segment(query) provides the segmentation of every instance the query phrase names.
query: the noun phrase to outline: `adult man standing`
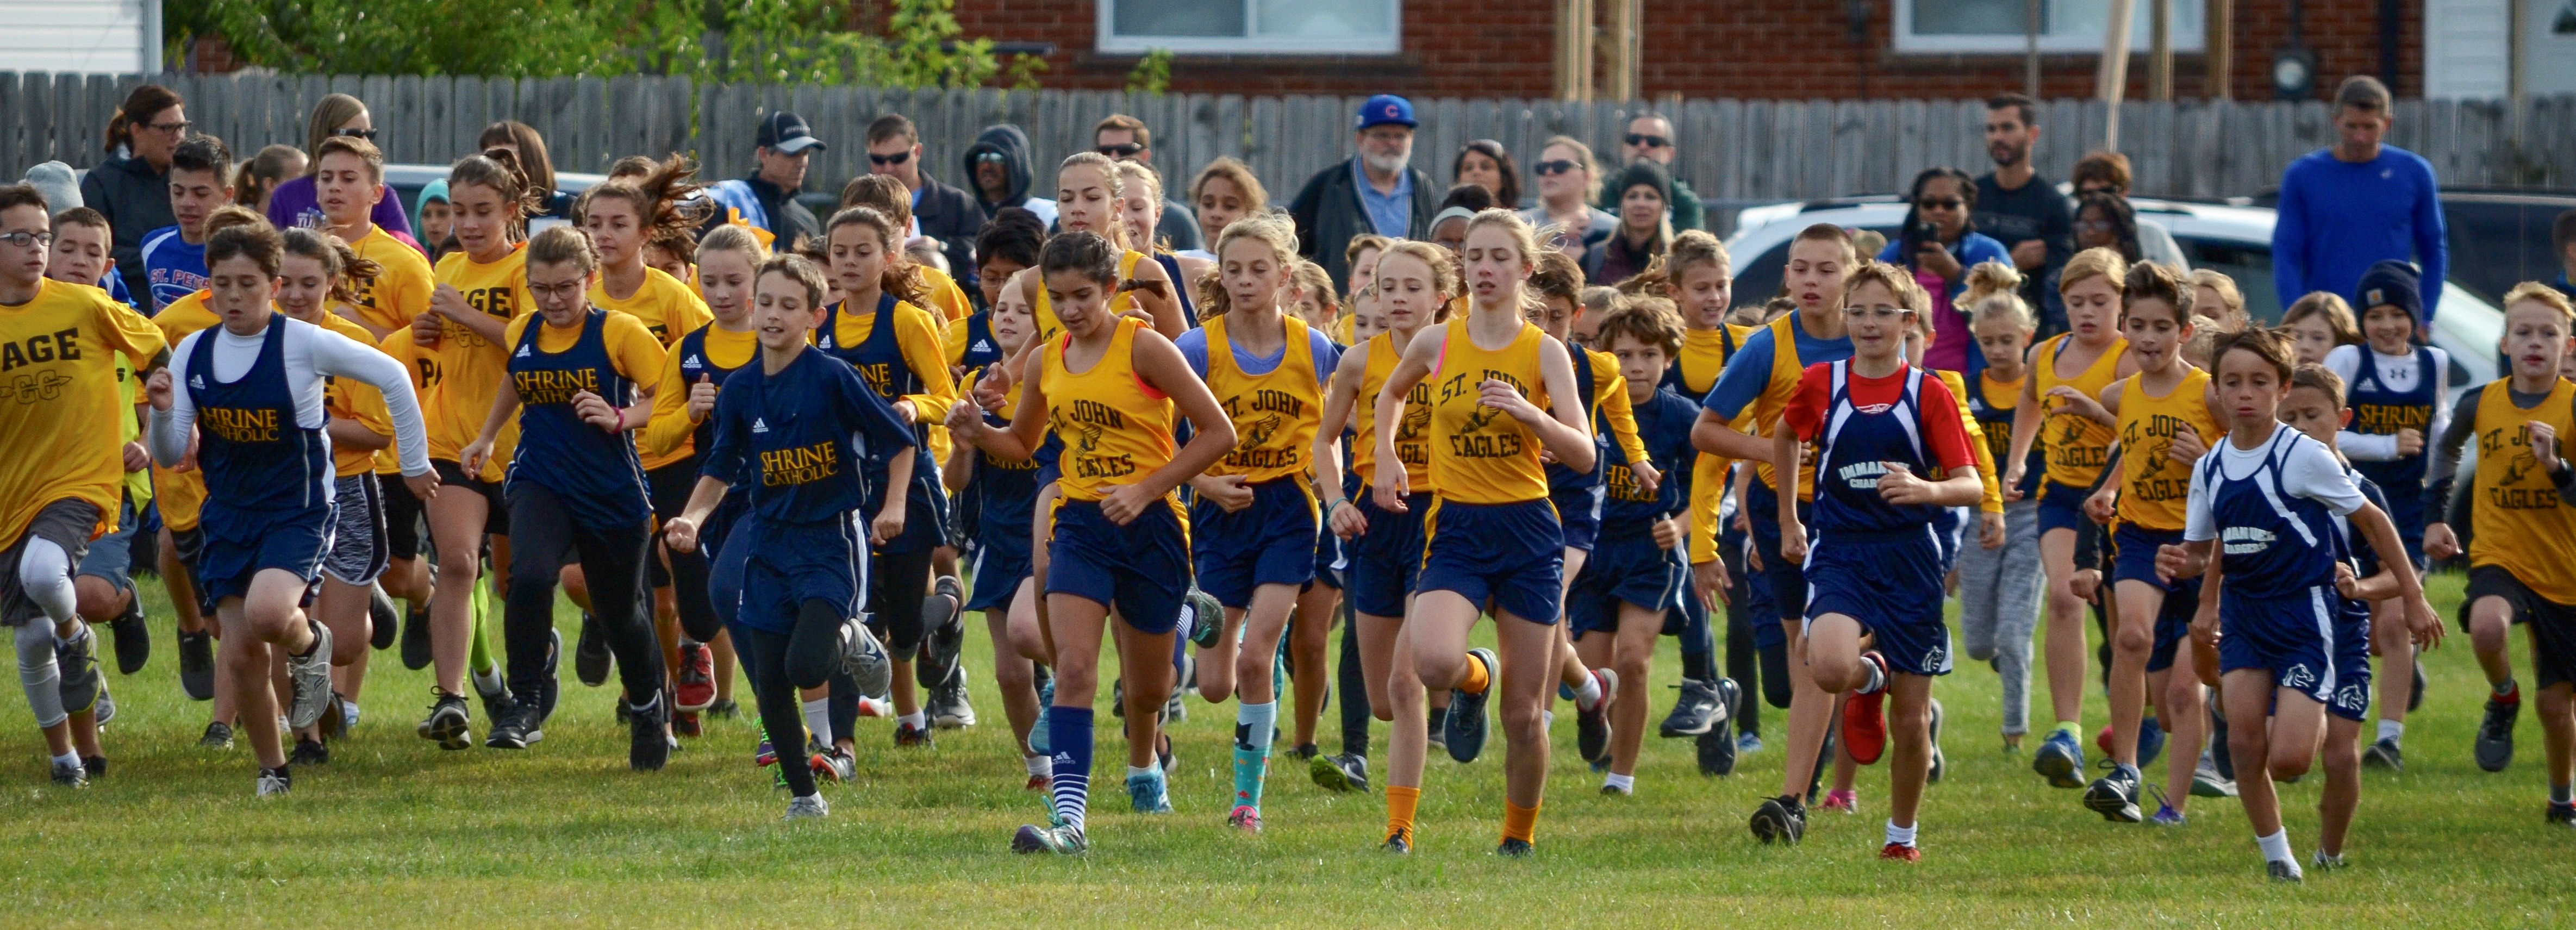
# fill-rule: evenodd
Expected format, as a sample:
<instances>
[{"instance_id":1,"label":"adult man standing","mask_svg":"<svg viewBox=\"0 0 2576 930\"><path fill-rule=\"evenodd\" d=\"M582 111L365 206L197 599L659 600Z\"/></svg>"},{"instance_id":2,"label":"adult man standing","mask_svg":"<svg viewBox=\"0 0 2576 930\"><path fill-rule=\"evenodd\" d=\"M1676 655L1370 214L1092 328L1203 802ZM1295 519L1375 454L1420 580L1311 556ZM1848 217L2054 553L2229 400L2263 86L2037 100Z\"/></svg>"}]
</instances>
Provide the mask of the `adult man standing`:
<instances>
[{"instance_id":1,"label":"adult man standing","mask_svg":"<svg viewBox=\"0 0 2576 930\"><path fill-rule=\"evenodd\" d=\"M1424 239L1439 196L1426 174L1409 166L1416 120L1410 102L1399 96L1382 94L1369 98L1360 108L1355 121L1355 144L1358 154L1311 177L1288 208L1298 232L1301 255L1321 265L1336 283L1348 279L1345 245L1353 237L1368 232L1392 238Z\"/></svg>"},{"instance_id":2,"label":"adult man standing","mask_svg":"<svg viewBox=\"0 0 2576 930\"><path fill-rule=\"evenodd\" d=\"M820 234L820 222L794 198L801 187L813 152L827 149L823 142L812 135L806 122L794 112L780 110L761 120L756 136L758 170L748 178L720 182L707 188L709 197L738 214L746 223L774 234L774 249L787 252L801 239ZM710 224L726 222L722 215L710 218Z\"/></svg>"},{"instance_id":3,"label":"adult man standing","mask_svg":"<svg viewBox=\"0 0 2576 930\"><path fill-rule=\"evenodd\" d=\"M1116 160L1132 160L1150 167L1153 153L1150 130L1140 119L1123 114L1112 114L1095 125L1095 151ZM1177 252L1203 248L1202 235L1192 208L1168 197L1170 191L1186 187L1188 179L1177 179L1165 174L1162 182L1166 193L1160 217L1155 228L1155 238Z\"/></svg>"},{"instance_id":4,"label":"adult man standing","mask_svg":"<svg viewBox=\"0 0 2576 930\"><path fill-rule=\"evenodd\" d=\"M1623 139L1624 165L1633 165L1643 161L1654 162L1670 173L1677 151L1674 127L1669 119L1653 111L1644 111L1630 119ZM1672 176L1667 215L1674 232L1704 228L1704 213L1701 201L1685 181ZM1619 210L1618 200L1621 192L1605 186L1597 206L1614 214Z\"/></svg>"},{"instance_id":5,"label":"adult man standing","mask_svg":"<svg viewBox=\"0 0 2576 930\"><path fill-rule=\"evenodd\" d=\"M2023 277L2022 297L2041 312L2042 335L2066 330L2064 309L2052 283L2073 252L2072 202L2048 180L2037 175L2031 153L2041 130L2035 123L2036 102L2022 94L2004 94L1988 99L1984 135L1996 169L1976 179L1977 193L1971 218L1977 231L2004 244Z\"/></svg>"},{"instance_id":6,"label":"adult man standing","mask_svg":"<svg viewBox=\"0 0 2576 930\"><path fill-rule=\"evenodd\" d=\"M963 285L973 286L973 241L982 224L981 212L966 191L940 182L923 172L923 150L916 128L905 116L890 114L873 121L866 134L870 173L895 177L911 191L916 233L936 240Z\"/></svg>"},{"instance_id":7,"label":"adult man standing","mask_svg":"<svg viewBox=\"0 0 2576 930\"><path fill-rule=\"evenodd\" d=\"M2382 142L2391 125L2391 96L2386 86L2372 76L2356 75L2342 82L2335 96L2336 144L2293 161L2282 176L2271 250L2277 290L2284 304L2312 291L2328 291L2357 302L2356 288L2363 272L2376 262L2390 259L2414 261L2421 269L2423 316L2428 324L2435 314L2447 268L2446 232L2434 170L2421 156Z\"/></svg>"}]
</instances>

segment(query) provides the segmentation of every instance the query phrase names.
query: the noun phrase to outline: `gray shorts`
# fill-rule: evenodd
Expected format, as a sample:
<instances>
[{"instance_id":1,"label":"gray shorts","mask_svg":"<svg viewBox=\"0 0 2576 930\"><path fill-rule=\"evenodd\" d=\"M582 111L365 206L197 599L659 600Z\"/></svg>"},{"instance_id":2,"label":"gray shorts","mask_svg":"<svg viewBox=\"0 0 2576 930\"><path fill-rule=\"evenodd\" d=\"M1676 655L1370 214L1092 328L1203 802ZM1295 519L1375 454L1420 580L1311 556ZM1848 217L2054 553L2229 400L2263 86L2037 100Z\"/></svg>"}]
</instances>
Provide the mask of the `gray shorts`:
<instances>
[{"instance_id":1,"label":"gray shorts","mask_svg":"<svg viewBox=\"0 0 2576 930\"><path fill-rule=\"evenodd\" d=\"M0 625L16 627L46 616L40 606L25 594L18 572L29 538L42 538L62 548L71 562L76 565L83 559L99 517L98 506L86 501L67 498L45 505L31 521L23 535L0 552Z\"/></svg>"},{"instance_id":2,"label":"gray shorts","mask_svg":"<svg viewBox=\"0 0 2576 930\"><path fill-rule=\"evenodd\" d=\"M375 474L363 473L336 479L331 541L322 565L322 572L333 580L356 586L371 585L387 566L387 546L383 505Z\"/></svg>"},{"instance_id":3,"label":"gray shorts","mask_svg":"<svg viewBox=\"0 0 2576 930\"><path fill-rule=\"evenodd\" d=\"M132 546L142 522L135 510L130 492L121 500L117 530L92 542L85 555L80 557L75 572L76 576L96 577L107 582L120 592L132 590Z\"/></svg>"}]
</instances>

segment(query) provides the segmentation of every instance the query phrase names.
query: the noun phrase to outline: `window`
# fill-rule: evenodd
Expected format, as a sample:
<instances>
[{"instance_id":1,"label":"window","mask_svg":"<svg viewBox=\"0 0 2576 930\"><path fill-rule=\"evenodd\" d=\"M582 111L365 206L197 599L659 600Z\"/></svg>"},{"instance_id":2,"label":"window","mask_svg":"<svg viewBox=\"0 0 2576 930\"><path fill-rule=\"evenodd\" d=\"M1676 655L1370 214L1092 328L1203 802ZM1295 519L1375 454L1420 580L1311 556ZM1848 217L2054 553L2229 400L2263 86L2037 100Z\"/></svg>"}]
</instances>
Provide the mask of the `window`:
<instances>
[{"instance_id":1,"label":"window","mask_svg":"<svg viewBox=\"0 0 2576 930\"><path fill-rule=\"evenodd\" d=\"M1390 54L1400 51L1400 0L1098 0L1097 50L1104 52L1144 52L1159 48L1182 54Z\"/></svg>"},{"instance_id":2,"label":"window","mask_svg":"<svg viewBox=\"0 0 2576 930\"><path fill-rule=\"evenodd\" d=\"M2026 47L2027 0L1894 0L1894 40L1897 51L1912 53L2022 53ZM2040 0L2039 49L2049 53L2099 52L2103 45L2112 0ZM2200 52L2205 46L2204 0L2171 0L2171 43L2177 52ZM2147 52L2151 39L2153 0L2133 0L2130 39L2133 52Z\"/></svg>"}]
</instances>

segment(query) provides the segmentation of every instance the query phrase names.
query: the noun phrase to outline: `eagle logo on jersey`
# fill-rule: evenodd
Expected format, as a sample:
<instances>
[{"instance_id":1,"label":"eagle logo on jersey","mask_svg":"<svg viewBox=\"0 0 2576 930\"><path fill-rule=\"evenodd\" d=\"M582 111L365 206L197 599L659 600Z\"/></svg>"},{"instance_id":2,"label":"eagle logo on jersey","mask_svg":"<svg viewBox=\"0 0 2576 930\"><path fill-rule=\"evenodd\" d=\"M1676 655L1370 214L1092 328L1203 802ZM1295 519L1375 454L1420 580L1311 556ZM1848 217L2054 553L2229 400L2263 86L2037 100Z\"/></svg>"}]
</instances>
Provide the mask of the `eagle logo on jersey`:
<instances>
[{"instance_id":1,"label":"eagle logo on jersey","mask_svg":"<svg viewBox=\"0 0 2576 930\"><path fill-rule=\"evenodd\" d=\"M2303 662L2292 666L2282 674L2280 683L2282 687L2304 690L2312 688L2317 682L2317 674Z\"/></svg>"},{"instance_id":2,"label":"eagle logo on jersey","mask_svg":"<svg viewBox=\"0 0 2576 930\"><path fill-rule=\"evenodd\" d=\"M50 369L31 375L19 375L12 381L11 390L21 404L32 404L40 400L49 401L59 398L63 386L72 383L73 378Z\"/></svg>"}]
</instances>

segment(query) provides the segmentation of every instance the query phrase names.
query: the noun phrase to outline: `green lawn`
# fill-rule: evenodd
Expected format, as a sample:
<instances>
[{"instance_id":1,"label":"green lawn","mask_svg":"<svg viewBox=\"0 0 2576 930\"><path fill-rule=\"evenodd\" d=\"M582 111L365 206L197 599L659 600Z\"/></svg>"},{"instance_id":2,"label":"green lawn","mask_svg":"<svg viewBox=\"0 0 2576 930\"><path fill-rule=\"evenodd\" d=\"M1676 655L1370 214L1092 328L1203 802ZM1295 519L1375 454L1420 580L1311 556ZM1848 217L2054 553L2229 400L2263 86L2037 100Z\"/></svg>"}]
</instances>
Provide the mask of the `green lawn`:
<instances>
[{"instance_id":1,"label":"green lawn","mask_svg":"<svg viewBox=\"0 0 2576 930\"><path fill-rule=\"evenodd\" d=\"M528 752L441 751L411 733L427 702L428 679L379 652L358 731L327 767L299 769L291 797L254 800L248 751L210 752L194 745L209 709L180 695L164 600L149 583L158 650L144 674L112 681L123 713L106 737L115 772L82 792L47 786L41 743L12 708L0 783L0 916L6 926L691 926L1282 925L1792 924L2178 926L2570 926L2575 832L2545 827L2538 727L2525 715L2520 756L2506 774L2479 773L2468 755L2481 684L2462 637L2429 657L2432 691L2410 734L2406 774L2370 770L2346 869L2291 888L2268 884L2235 802L2195 800L2189 827L2111 826L2000 750L1993 674L1973 663L1937 684L1949 712L1949 779L1930 790L1921 819L1926 860L1911 866L1876 862L1887 782L1879 769L1861 774L1862 816L1817 815L1801 848L1762 847L1743 826L1754 802L1778 787L1782 713L1764 712L1771 745L1727 780L1696 775L1686 741L1648 739L1636 797L1606 798L1574 752L1571 714L1560 714L1552 785L1532 860L1492 858L1503 801L1499 762L1432 763L1413 857L1377 854L1383 796L1330 795L1289 764L1272 779L1264 836L1225 830L1232 709L1196 703L1178 731L1177 815L1152 819L1126 812L1115 726L1105 713L1090 855L1077 861L1020 857L1006 851L1013 827L1043 817L1041 795L1028 793L997 702L978 668L979 728L941 734L935 751L896 751L887 720L862 721L857 783L827 787L829 821L782 826L784 798L750 762L751 720L716 721L660 774L628 773L609 693L571 683L546 740ZM2313 847L2320 776L2283 789L2293 840L2304 858ZM1663 711L1676 670L1667 640L1653 700ZM2437 580L2436 605L2449 617L2460 587L2456 575ZM982 667L987 643L977 622L969 655ZM2088 728L2105 720L2098 694L2087 701Z\"/></svg>"}]
</instances>

